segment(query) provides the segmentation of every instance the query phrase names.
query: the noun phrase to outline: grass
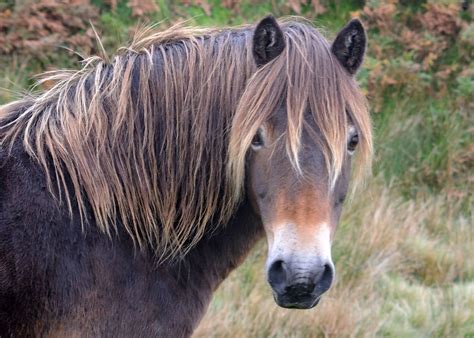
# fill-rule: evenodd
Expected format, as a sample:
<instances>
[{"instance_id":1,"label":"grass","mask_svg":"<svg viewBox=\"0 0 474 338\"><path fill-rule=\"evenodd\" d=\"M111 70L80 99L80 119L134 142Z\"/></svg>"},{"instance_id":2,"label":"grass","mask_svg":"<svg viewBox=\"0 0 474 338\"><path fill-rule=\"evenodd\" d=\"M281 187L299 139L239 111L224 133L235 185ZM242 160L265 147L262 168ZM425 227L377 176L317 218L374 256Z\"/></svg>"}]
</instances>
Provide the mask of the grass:
<instances>
[{"instance_id":1,"label":"grass","mask_svg":"<svg viewBox=\"0 0 474 338\"><path fill-rule=\"evenodd\" d=\"M459 14L466 21L459 35L450 41L450 48L442 52L431 67L419 68L422 61L416 51L408 49L396 34L386 34L376 26L369 29L369 49L364 69L357 75L363 90L367 92L374 110L375 150L374 176L347 203L334 241L333 254L337 272L336 283L316 308L308 311L288 310L276 307L264 276L265 243L261 242L241 266L219 288L205 317L195 333L195 337L380 337L474 337L474 225L472 213L474 184L473 111L474 74L472 61L474 48L472 12ZM216 0L208 0L213 13L208 17L199 5L172 5L167 0L156 0L161 12L149 16L151 21L163 21L162 26L167 26L177 19L189 19L189 24L209 26L218 25L232 25L255 21L271 12L278 16L290 13L285 1L260 2L241 0L237 10L226 9ZM27 88L32 84L32 75L53 65L57 67L79 67L77 61L58 49L52 55L39 59L32 56L1 56L0 81L0 103L12 100L14 95L11 91ZM102 1L92 0L93 4L102 9L97 27L102 31L105 48L111 52L124 43L130 28L135 24L125 0L119 1L115 13ZM362 12L362 1L323 1L329 11L316 16L309 5L302 5L303 14L328 31L331 37L350 18L353 11ZM407 6L398 5L397 19L409 18L424 10L427 1L417 2L399 1ZM451 75L442 79L437 72L452 69ZM380 0L370 0L376 10L384 5ZM423 31L420 36L432 36Z\"/></svg>"}]
</instances>

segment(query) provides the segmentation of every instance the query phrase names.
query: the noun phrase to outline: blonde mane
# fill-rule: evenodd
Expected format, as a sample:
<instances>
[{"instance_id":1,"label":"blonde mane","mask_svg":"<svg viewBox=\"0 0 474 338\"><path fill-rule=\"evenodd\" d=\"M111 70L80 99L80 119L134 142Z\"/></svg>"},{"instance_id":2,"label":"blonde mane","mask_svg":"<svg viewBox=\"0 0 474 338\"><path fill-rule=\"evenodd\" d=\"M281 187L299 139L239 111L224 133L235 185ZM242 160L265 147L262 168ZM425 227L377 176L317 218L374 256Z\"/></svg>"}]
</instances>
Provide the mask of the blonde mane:
<instances>
[{"instance_id":1,"label":"blonde mane","mask_svg":"<svg viewBox=\"0 0 474 338\"><path fill-rule=\"evenodd\" d=\"M364 168L369 164L372 150L370 121L366 103L355 82L343 69L332 54L327 40L310 24L293 20L280 21L287 43L284 53L268 64L257 70L252 55L252 26L229 29L193 29L176 26L159 33L146 30L127 48L122 49L110 62L98 57L88 58L80 71L60 71L47 73L43 80L55 83L49 90L0 107L0 143L6 147L21 138L24 148L44 169L49 190L62 203L66 204L71 215L77 209L84 225L89 216L87 212L89 206L100 229L111 236L122 225L138 246L151 245L162 258L185 254L212 226L225 223L233 213L242 196L246 154L257 128L283 103L288 110L287 151L297 171L300 134L305 125L304 113L309 108L323 136L323 148L333 180L339 175L345 154L348 116L360 132L359 160Z\"/></svg>"}]
</instances>

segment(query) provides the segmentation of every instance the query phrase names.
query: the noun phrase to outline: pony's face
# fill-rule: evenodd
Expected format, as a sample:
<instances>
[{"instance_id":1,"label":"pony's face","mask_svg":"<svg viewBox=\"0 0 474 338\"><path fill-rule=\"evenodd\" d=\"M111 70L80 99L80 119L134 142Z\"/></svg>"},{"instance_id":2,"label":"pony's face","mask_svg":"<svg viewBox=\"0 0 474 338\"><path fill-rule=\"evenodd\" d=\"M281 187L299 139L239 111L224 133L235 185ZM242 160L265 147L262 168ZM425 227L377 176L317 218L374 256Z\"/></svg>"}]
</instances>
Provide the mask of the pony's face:
<instances>
[{"instance_id":1,"label":"pony's face","mask_svg":"<svg viewBox=\"0 0 474 338\"><path fill-rule=\"evenodd\" d=\"M341 171L333 188L329 187L329 175L322 150L315 138L304 132L301 138L301 150L299 155L301 174L295 170L285 150L284 135L286 128L286 112L282 109L270 120L261 126L252 143L252 149L249 158L249 172L248 189L251 201L261 217L265 230L268 244L267 275L276 301L280 306L295 308L311 308L317 304L321 295L331 287L335 273L334 264L331 257L331 244L335 229L341 215L342 207L348 188L352 155L357 146L358 136L356 129L348 124L347 152Z\"/></svg>"},{"instance_id":2,"label":"pony's face","mask_svg":"<svg viewBox=\"0 0 474 338\"><path fill-rule=\"evenodd\" d=\"M335 276L335 268L331 256L331 244L348 189L352 156L356 149L359 139L357 128L347 119L346 131L347 139L340 172L332 182L322 144L323 138L311 112L305 112L303 122L307 128L303 128L299 141L298 162L299 170L295 170L295 165L289 158L285 141L288 125L288 113L283 103L259 128L253 139L248 159L247 193L264 226L268 244L267 277L277 304L283 307L304 309L311 308L317 304L322 294L330 288ZM354 37L354 28L358 34L360 22L356 28L350 27L351 23L345 28L352 36L343 47L351 52L350 43L360 43L359 37ZM266 37L278 37L279 31L271 32L272 29L278 30L277 23L265 18ZM344 29L336 40L332 51L349 73L353 73L354 69L345 64L339 57L335 48L338 39L346 39ZM345 55L360 63L365 46L365 34L364 36L362 52L355 56ZM255 48L257 64L263 64L259 58L259 49ZM266 45L278 46L278 41L267 41ZM263 22L255 29L257 35ZM259 43L257 37L253 43Z\"/></svg>"}]
</instances>

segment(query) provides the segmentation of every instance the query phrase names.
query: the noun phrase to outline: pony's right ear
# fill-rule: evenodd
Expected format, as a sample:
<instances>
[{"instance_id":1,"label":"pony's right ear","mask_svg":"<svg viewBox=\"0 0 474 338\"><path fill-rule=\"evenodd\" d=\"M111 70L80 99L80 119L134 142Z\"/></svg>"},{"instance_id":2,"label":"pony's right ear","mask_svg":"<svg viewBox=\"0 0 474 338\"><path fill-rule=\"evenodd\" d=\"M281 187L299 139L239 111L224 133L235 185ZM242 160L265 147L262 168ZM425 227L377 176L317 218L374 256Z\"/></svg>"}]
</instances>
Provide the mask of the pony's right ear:
<instances>
[{"instance_id":1,"label":"pony's right ear","mask_svg":"<svg viewBox=\"0 0 474 338\"><path fill-rule=\"evenodd\" d=\"M253 54L258 68L272 60L281 54L285 47L285 42L283 33L281 29L273 16L267 16L256 26L253 38Z\"/></svg>"}]
</instances>

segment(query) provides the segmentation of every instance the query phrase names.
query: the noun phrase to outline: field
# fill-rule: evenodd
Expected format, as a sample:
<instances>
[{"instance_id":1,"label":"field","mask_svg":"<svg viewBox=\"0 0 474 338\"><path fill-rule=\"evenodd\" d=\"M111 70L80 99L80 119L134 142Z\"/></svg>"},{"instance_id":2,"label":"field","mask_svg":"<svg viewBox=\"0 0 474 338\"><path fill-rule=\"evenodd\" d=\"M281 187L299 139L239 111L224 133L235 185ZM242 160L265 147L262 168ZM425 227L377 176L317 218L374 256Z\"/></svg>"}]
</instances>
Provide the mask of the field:
<instances>
[{"instance_id":1,"label":"field","mask_svg":"<svg viewBox=\"0 0 474 338\"><path fill-rule=\"evenodd\" d=\"M347 202L334 242L333 255L337 272L336 283L316 308L308 311L288 310L277 307L265 280L264 267L266 244L261 242L240 268L233 272L216 293L207 314L196 332L195 337L344 337L352 336L436 337L474 337L474 221L472 211L474 199L474 3L456 1L352 0L274 1L240 0L187 0L177 5L165 0L129 1L70 0L59 4L49 1L1 1L0 8L0 104L5 103L32 86L34 74L50 69L80 66L78 54L98 53L99 49L89 19L100 34L105 48L109 54L128 40L137 26L155 22L164 27L185 19L191 25L220 26L254 22L270 12L277 16L298 14L309 18L331 38L352 17L360 17L368 29L369 46L364 68L357 77L371 104L375 134L375 157L372 174Z\"/></svg>"}]
</instances>

